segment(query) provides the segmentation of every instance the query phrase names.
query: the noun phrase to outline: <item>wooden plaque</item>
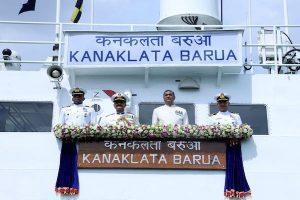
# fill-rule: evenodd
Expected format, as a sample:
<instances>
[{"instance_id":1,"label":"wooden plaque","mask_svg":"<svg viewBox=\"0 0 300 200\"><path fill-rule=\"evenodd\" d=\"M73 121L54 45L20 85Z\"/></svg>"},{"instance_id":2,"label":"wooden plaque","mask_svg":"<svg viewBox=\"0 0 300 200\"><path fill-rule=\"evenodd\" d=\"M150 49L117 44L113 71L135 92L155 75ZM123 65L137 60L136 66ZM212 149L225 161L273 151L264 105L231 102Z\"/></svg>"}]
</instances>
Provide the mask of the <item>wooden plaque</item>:
<instances>
[{"instance_id":1,"label":"wooden plaque","mask_svg":"<svg viewBox=\"0 0 300 200\"><path fill-rule=\"evenodd\" d=\"M83 143L79 143L78 164L78 168L133 168L156 169L200 169L223 170L226 168L226 146L224 142L192 141L99 141L101 142Z\"/></svg>"}]
</instances>

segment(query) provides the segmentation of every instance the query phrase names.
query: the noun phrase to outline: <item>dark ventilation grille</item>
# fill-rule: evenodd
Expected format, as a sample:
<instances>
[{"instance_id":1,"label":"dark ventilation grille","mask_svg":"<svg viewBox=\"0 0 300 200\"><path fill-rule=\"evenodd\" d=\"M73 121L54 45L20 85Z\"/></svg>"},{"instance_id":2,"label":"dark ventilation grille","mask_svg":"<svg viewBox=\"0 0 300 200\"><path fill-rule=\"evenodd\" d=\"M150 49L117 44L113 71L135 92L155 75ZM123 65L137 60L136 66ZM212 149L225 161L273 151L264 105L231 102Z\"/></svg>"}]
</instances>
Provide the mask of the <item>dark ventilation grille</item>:
<instances>
[{"instance_id":1,"label":"dark ventilation grille","mask_svg":"<svg viewBox=\"0 0 300 200\"><path fill-rule=\"evenodd\" d=\"M192 16L188 15L190 16L182 16L181 19L183 22L189 25L197 25L198 21L198 16ZM199 27L195 27L196 30L201 30L201 28Z\"/></svg>"},{"instance_id":2,"label":"dark ventilation grille","mask_svg":"<svg viewBox=\"0 0 300 200\"><path fill-rule=\"evenodd\" d=\"M181 18L183 22L189 25L196 25L198 21L198 17L196 16L182 16Z\"/></svg>"}]
</instances>

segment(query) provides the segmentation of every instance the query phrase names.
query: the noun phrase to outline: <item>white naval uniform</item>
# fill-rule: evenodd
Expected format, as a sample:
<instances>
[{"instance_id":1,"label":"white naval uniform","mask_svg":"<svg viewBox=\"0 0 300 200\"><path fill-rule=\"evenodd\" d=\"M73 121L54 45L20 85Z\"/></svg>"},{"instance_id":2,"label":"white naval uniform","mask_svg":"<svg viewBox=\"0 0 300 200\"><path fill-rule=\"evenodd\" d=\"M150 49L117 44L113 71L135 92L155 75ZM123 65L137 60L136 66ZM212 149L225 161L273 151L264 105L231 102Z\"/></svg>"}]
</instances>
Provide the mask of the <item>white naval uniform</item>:
<instances>
[{"instance_id":1,"label":"white naval uniform","mask_svg":"<svg viewBox=\"0 0 300 200\"><path fill-rule=\"evenodd\" d=\"M238 113L232 113L228 111L224 112L219 111L219 112L210 116L210 124L223 124L221 125L229 124L236 125L234 126L241 125L242 123L241 119Z\"/></svg>"},{"instance_id":2,"label":"white naval uniform","mask_svg":"<svg viewBox=\"0 0 300 200\"><path fill-rule=\"evenodd\" d=\"M134 114L128 113L115 113L108 115L102 118L100 122L101 127L102 126L119 125L123 126L134 125L139 125L139 123L137 119Z\"/></svg>"},{"instance_id":3,"label":"white naval uniform","mask_svg":"<svg viewBox=\"0 0 300 200\"><path fill-rule=\"evenodd\" d=\"M60 123L63 124L71 125L84 126L90 124L95 124L97 119L97 115L93 108L88 107L81 105L83 104L77 105L73 104L73 105L66 107L62 108L60 116Z\"/></svg>"},{"instance_id":4,"label":"white naval uniform","mask_svg":"<svg viewBox=\"0 0 300 200\"><path fill-rule=\"evenodd\" d=\"M166 105L164 105L154 109L152 117L152 124L154 125L158 124L165 125L174 125L176 124L181 125L185 125L189 124L189 122L187 112L184 108L179 107L175 105L170 106Z\"/></svg>"}]
</instances>

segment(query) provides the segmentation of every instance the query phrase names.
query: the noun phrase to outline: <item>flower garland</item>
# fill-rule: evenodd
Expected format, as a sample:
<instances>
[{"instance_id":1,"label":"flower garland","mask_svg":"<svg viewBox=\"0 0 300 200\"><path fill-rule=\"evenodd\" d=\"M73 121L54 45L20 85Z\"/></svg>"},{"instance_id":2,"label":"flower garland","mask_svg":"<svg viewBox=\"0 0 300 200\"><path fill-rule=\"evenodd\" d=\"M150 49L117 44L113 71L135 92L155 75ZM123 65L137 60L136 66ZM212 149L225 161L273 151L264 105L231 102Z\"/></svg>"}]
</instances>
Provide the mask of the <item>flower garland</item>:
<instances>
[{"instance_id":1,"label":"flower garland","mask_svg":"<svg viewBox=\"0 0 300 200\"><path fill-rule=\"evenodd\" d=\"M240 198L238 199L244 198L251 195L251 191L244 192L240 192L236 191L233 189L229 190L227 190L224 192L224 196L230 198Z\"/></svg>"},{"instance_id":2,"label":"flower garland","mask_svg":"<svg viewBox=\"0 0 300 200\"><path fill-rule=\"evenodd\" d=\"M204 139L208 140L217 139L247 139L251 137L253 133L253 131L249 125L245 124L238 126L234 126L229 124L223 125L154 125L144 125L118 126L120 125L112 126L88 125L84 127L68 125L57 124L54 128L54 133L56 137L62 140L81 141L89 140L112 139L125 139L129 140L140 139Z\"/></svg>"},{"instance_id":3,"label":"flower garland","mask_svg":"<svg viewBox=\"0 0 300 200\"><path fill-rule=\"evenodd\" d=\"M65 187L61 187L57 188L54 190L58 193L65 195L75 195L79 194L79 190L75 188Z\"/></svg>"}]
</instances>

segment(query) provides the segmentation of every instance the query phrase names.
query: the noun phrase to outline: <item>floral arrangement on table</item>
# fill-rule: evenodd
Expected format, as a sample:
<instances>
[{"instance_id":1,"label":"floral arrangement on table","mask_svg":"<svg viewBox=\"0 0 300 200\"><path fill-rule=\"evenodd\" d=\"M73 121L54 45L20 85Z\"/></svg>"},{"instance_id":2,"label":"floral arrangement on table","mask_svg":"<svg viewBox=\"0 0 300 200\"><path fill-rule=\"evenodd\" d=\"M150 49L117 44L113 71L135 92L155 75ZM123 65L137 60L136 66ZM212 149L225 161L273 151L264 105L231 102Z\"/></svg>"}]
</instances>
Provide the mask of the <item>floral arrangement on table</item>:
<instances>
[{"instance_id":1,"label":"floral arrangement on table","mask_svg":"<svg viewBox=\"0 0 300 200\"><path fill-rule=\"evenodd\" d=\"M227 197L233 197L238 198L247 196L251 194L249 185L248 185L244 171L242 158L241 143L235 140L249 139L253 133L253 131L249 125L245 124L238 126L234 126L229 124L225 125L171 125L167 126L161 125L142 125L120 126L122 125L111 126L89 125L84 127L58 124L54 128L54 133L57 138L63 140L60 161L60 165L56 185L56 192L66 195L71 195L78 194L79 190L79 180L77 164L78 154L76 146L76 141L94 141L106 139L123 139L128 140L151 139L179 139L183 140L187 139L226 140L232 141L226 145L226 169L225 188L224 195Z\"/></svg>"},{"instance_id":2,"label":"floral arrangement on table","mask_svg":"<svg viewBox=\"0 0 300 200\"><path fill-rule=\"evenodd\" d=\"M204 139L208 140L217 139L247 139L251 137L253 133L253 131L249 125L245 124L238 126L234 126L229 124L225 125L167 125L147 125L115 126L111 126L89 125L84 127L69 125L65 125L59 124L54 127L54 133L56 137L62 140L81 141L89 140L112 139Z\"/></svg>"}]
</instances>

